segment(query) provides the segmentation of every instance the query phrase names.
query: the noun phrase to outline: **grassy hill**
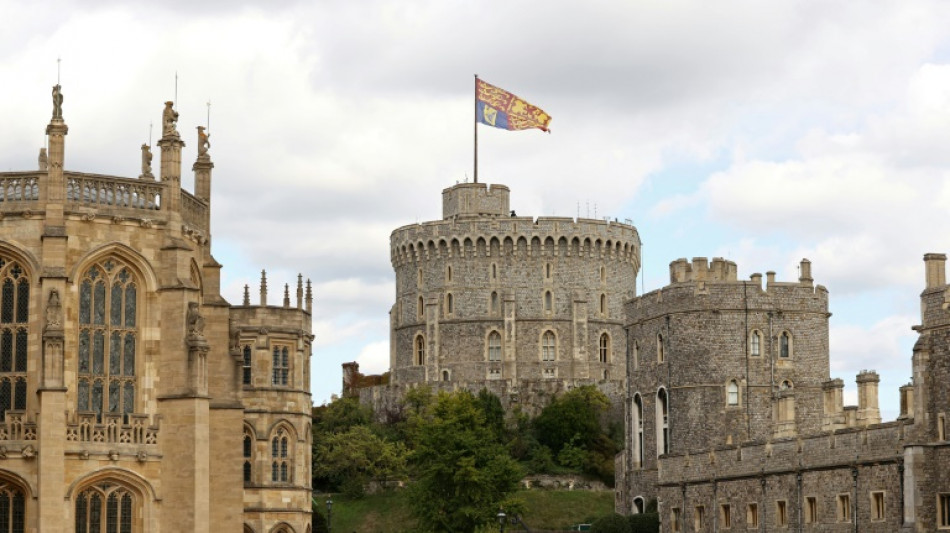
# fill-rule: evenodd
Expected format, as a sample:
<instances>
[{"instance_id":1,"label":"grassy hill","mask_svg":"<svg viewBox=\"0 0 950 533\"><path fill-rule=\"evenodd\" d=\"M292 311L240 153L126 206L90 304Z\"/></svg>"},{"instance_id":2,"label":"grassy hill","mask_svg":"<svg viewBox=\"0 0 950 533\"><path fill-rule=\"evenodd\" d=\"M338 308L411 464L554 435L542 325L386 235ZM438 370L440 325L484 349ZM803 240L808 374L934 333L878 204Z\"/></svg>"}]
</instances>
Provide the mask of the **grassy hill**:
<instances>
[{"instance_id":1,"label":"grassy hill","mask_svg":"<svg viewBox=\"0 0 950 533\"><path fill-rule=\"evenodd\" d=\"M590 521L613 512L614 494L610 491L595 492L589 491L553 491L534 490L517 492L516 496L525 502L524 522L533 530L565 530L572 524ZM414 522L409 511L407 491L391 491L353 500L340 496L334 496L332 530L337 533L407 533L413 531Z\"/></svg>"}]
</instances>

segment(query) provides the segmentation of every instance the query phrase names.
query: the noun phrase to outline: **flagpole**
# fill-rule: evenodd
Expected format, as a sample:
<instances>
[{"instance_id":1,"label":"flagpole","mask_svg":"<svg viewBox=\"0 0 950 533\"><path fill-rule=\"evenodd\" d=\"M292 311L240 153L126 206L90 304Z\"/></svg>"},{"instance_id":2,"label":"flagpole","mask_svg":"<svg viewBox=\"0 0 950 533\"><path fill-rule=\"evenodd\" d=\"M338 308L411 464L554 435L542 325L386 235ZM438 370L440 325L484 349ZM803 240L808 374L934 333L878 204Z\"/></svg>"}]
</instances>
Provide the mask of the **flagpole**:
<instances>
[{"instance_id":1,"label":"flagpole","mask_svg":"<svg viewBox=\"0 0 950 533\"><path fill-rule=\"evenodd\" d=\"M474 128L474 183L478 183L478 136L477 134L478 130L477 93L477 87L478 75L475 73L475 94L474 107L474 120L473 124Z\"/></svg>"}]
</instances>

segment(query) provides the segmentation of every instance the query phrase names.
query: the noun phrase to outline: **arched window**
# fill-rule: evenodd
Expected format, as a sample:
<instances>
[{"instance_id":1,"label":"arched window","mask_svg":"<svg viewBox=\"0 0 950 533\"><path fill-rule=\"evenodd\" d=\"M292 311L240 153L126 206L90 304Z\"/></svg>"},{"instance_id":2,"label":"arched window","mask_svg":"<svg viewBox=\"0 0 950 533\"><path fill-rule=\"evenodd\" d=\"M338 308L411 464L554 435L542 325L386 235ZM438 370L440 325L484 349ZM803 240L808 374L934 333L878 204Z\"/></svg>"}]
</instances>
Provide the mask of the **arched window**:
<instances>
[{"instance_id":1,"label":"arched window","mask_svg":"<svg viewBox=\"0 0 950 533\"><path fill-rule=\"evenodd\" d=\"M606 280L606 269L603 265L600 268L600 279L602 283L607 281Z\"/></svg>"},{"instance_id":2,"label":"arched window","mask_svg":"<svg viewBox=\"0 0 950 533\"><path fill-rule=\"evenodd\" d=\"M24 492L21 488L6 481L0 481L0 533L23 533L25 530L25 497Z\"/></svg>"},{"instance_id":3,"label":"arched window","mask_svg":"<svg viewBox=\"0 0 950 533\"><path fill-rule=\"evenodd\" d=\"M757 357L761 355L761 333L757 330L752 330L750 337L750 356Z\"/></svg>"},{"instance_id":4,"label":"arched window","mask_svg":"<svg viewBox=\"0 0 950 533\"><path fill-rule=\"evenodd\" d=\"M657 393L657 404L656 408L657 412L656 422L657 444L657 455L669 454L669 442L668 397L667 392L664 388L660 388Z\"/></svg>"},{"instance_id":5,"label":"arched window","mask_svg":"<svg viewBox=\"0 0 950 533\"><path fill-rule=\"evenodd\" d=\"M271 441L271 456L272 464L271 481L277 483L286 483L292 481L292 474L290 464L292 453L290 436L284 428L279 428L275 434Z\"/></svg>"},{"instance_id":6,"label":"arched window","mask_svg":"<svg viewBox=\"0 0 950 533\"><path fill-rule=\"evenodd\" d=\"M252 481L253 465L253 437L249 431L245 429L243 441L243 456L244 460L243 465L243 479L245 483L249 483Z\"/></svg>"},{"instance_id":7,"label":"arched window","mask_svg":"<svg viewBox=\"0 0 950 533\"><path fill-rule=\"evenodd\" d=\"M781 358L790 358L790 349L791 339L790 335L787 331L783 331L779 338L780 352L779 354Z\"/></svg>"},{"instance_id":8,"label":"arched window","mask_svg":"<svg viewBox=\"0 0 950 533\"><path fill-rule=\"evenodd\" d=\"M639 364L639 349L638 342L634 340L632 350L633 368L638 370Z\"/></svg>"},{"instance_id":9,"label":"arched window","mask_svg":"<svg viewBox=\"0 0 950 533\"><path fill-rule=\"evenodd\" d=\"M272 385L287 386L290 367L289 352L289 348L285 346L274 346L272 354Z\"/></svg>"},{"instance_id":10,"label":"arched window","mask_svg":"<svg viewBox=\"0 0 950 533\"><path fill-rule=\"evenodd\" d=\"M497 277L497 265L493 263L492 262L491 269L491 279L496 281Z\"/></svg>"},{"instance_id":11,"label":"arched window","mask_svg":"<svg viewBox=\"0 0 950 533\"><path fill-rule=\"evenodd\" d=\"M657 334L657 359L658 363L663 363L665 360L665 350L664 339L662 334Z\"/></svg>"},{"instance_id":12,"label":"arched window","mask_svg":"<svg viewBox=\"0 0 950 533\"><path fill-rule=\"evenodd\" d=\"M599 340L599 359L601 363L608 363L610 356L610 341L608 333L602 333Z\"/></svg>"},{"instance_id":13,"label":"arched window","mask_svg":"<svg viewBox=\"0 0 950 533\"><path fill-rule=\"evenodd\" d=\"M451 267L450 265L446 267L446 281L448 282L452 282L453 278L453 272L452 265Z\"/></svg>"},{"instance_id":14,"label":"arched window","mask_svg":"<svg viewBox=\"0 0 950 533\"><path fill-rule=\"evenodd\" d=\"M556 360L556 338L554 332L549 330L542 335L542 361L550 362Z\"/></svg>"},{"instance_id":15,"label":"arched window","mask_svg":"<svg viewBox=\"0 0 950 533\"><path fill-rule=\"evenodd\" d=\"M423 271L420 267L417 272L417 286L421 287L423 283Z\"/></svg>"},{"instance_id":16,"label":"arched window","mask_svg":"<svg viewBox=\"0 0 950 533\"><path fill-rule=\"evenodd\" d=\"M728 382L726 390L727 405L735 406L739 405L739 387L735 379Z\"/></svg>"},{"instance_id":17,"label":"arched window","mask_svg":"<svg viewBox=\"0 0 950 533\"><path fill-rule=\"evenodd\" d=\"M137 329L137 287L134 276L129 268L113 259L108 259L89 268L81 278L79 294L79 326L77 411L96 412L98 419L105 412L109 414L128 414L134 412L135 406Z\"/></svg>"},{"instance_id":18,"label":"arched window","mask_svg":"<svg viewBox=\"0 0 950 533\"><path fill-rule=\"evenodd\" d=\"M490 310L491 314L496 315L499 311L500 307L499 306L499 298L497 292L493 291L490 297Z\"/></svg>"},{"instance_id":19,"label":"arched window","mask_svg":"<svg viewBox=\"0 0 950 533\"><path fill-rule=\"evenodd\" d=\"M553 296L551 291L545 291L544 296L544 312L551 312L553 309Z\"/></svg>"},{"instance_id":20,"label":"arched window","mask_svg":"<svg viewBox=\"0 0 950 533\"><path fill-rule=\"evenodd\" d=\"M423 335L417 335L414 342L415 346L415 365L425 365L425 360L426 348L425 339Z\"/></svg>"},{"instance_id":21,"label":"arched window","mask_svg":"<svg viewBox=\"0 0 950 533\"><path fill-rule=\"evenodd\" d=\"M643 514L645 509L644 500L642 497L639 496L634 498L633 503L634 503L633 510L633 514Z\"/></svg>"},{"instance_id":22,"label":"arched window","mask_svg":"<svg viewBox=\"0 0 950 533\"><path fill-rule=\"evenodd\" d=\"M488 337L488 361L501 361L501 337L498 331L492 331Z\"/></svg>"},{"instance_id":23,"label":"arched window","mask_svg":"<svg viewBox=\"0 0 950 533\"><path fill-rule=\"evenodd\" d=\"M22 268L14 261L8 261L0 256L0 321L0 419L4 418L8 410L25 410L27 397L27 361L29 330L28 318L30 295L30 282Z\"/></svg>"},{"instance_id":24,"label":"arched window","mask_svg":"<svg viewBox=\"0 0 950 533\"><path fill-rule=\"evenodd\" d=\"M452 293L447 293L446 296L446 313L450 315L453 314L454 310L454 305L453 297Z\"/></svg>"},{"instance_id":25,"label":"arched window","mask_svg":"<svg viewBox=\"0 0 950 533\"><path fill-rule=\"evenodd\" d=\"M133 527L134 509L137 505L132 492L122 486L107 482L102 482L86 489L79 493L76 500L75 515L76 533L132 533Z\"/></svg>"},{"instance_id":26,"label":"arched window","mask_svg":"<svg viewBox=\"0 0 950 533\"><path fill-rule=\"evenodd\" d=\"M643 405L641 396L638 392L634 397L633 404L633 416L632 427L636 435L634 445L634 457L638 467L642 467L644 451L643 446Z\"/></svg>"},{"instance_id":27,"label":"arched window","mask_svg":"<svg viewBox=\"0 0 950 533\"><path fill-rule=\"evenodd\" d=\"M252 384L252 351L250 345L245 345L243 349L243 363L242 367L243 375L242 383L246 385Z\"/></svg>"},{"instance_id":28,"label":"arched window","mask_svg":"<svg viewBox=\"0 0 950 533\"><path fill-rule=\"evenodd\" d=\"M600 314L602 315L606 315L607 313L607 298L606 294L601 294L600 297Z\"/></svg>"},{"instance_id":29,"label":"arched window","mask_svg":"<svg viewBox=\"0 0 950 533\"><path fill-rule=\"evenodd\" d=\"M780 390L791 390L793 387L793 383L788 380L783 380L780 385Z\"/></svg>"},{"instance_id":30,"label":"arched window","mask_svg":"<svg viewBox=\"0 0 950 533\"><path fill-rule=\"evenodd\" d=\"M447 382L450 380L450 375L448 370L443 370L442 373L442 381Z\"/></svg>"},{"instance_id":31,"label":"arched window","mask_svg":"<svg viewBox=\"0 0 950 533\"><path fill-rule=\"evenodd\" d=\"M552 275L552 267L550 263L546 263L545 268L545 278L547 279L551 279Z\"/></svg>"},{"instance_id":32,"label":"arched window","mask_svg":"<svg viewBox=\"0 0 950 533\"><path fill-rule=\"evenodd\" d=\"M420 321L424 318L424 300L422 296L419 296L417 302L417 316Z\"/></svg>"}]
</instances>

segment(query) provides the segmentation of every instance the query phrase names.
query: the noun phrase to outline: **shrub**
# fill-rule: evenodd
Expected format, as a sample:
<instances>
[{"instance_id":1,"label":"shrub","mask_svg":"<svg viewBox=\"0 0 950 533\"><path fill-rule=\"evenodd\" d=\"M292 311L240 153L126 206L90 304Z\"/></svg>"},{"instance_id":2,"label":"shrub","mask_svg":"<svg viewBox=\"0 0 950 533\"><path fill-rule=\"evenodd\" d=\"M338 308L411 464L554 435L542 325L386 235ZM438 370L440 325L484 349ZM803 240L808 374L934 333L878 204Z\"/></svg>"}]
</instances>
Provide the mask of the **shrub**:
<instances>
[{"instance_id":1,"label":"shrub","mask_svg":"<svg viewBox=\"0 0 950 533\"><path fill-rule=\"evenodd\" d=\"M631 515L628 518L631 533L658 533L660 530L659 514L655 512L646 512L648 513L643 513Z\"/></svg>"},{"instance_id":2,"label":"shrub","mask_svg":"<svg viewBox=\"0 0 950 533\"><path fill-rule=\"evenodd\" d=\"M618 514L614 514L599 518L592 523L591 532L594 533L630 533L631 531L629 522L627 518Z\"/></svg>"}]
</instances>

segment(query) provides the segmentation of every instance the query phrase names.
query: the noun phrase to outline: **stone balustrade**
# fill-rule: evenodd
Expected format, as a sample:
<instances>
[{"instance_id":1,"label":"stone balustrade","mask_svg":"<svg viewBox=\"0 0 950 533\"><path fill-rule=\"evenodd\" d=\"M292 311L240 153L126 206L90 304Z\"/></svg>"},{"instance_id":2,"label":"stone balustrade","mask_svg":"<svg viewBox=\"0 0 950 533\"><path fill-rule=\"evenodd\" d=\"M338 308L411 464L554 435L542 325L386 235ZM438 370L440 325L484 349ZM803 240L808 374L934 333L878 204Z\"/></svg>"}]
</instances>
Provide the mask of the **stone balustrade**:
<instances>
[{"instance_id":1,"label":"stone balustrade","mask_svg":"<svg viewBox=\"0 0 950 533\"><path fill-rule=\"evenodd\" d=\"M66 199L67 203L87 205L99 208L108 207L126 208L138 210L159 210L161 206L161 197L164 186L160 183L134 179L111 177L90 174L70 173L66 172L65 176L66 180Z\"/></svg>"},{"instance_id":2,"label":"stone balustrade","mask_svg":"<svg viewBox=\"0 0 950 533\"><path fill-rule=\"evenodd\" d=\"M85 412L79 413L73 412L68 416L66 426L66 442L89 442L93 443L153 445L158 443L159 421L145 414L131 414L124 416L120 414L103 414L100 421L96 413Z\"/></svg>"},{"instance_id":3,"label":"stone balustrade","mask_svg":"<svg viewBox=\"0 0 950 533\"><path fill-rule=\"evenodd\" d=\"M206 203L186 191L182 190L181 201L181 211L182 219L185 224L201 230L207 231L207 219L208 207Z\"/></svg>"},{"instance_id":4,"label":"stone balustrade","mask_svg":"<svg viewBox=\"0 0 950 533\"><path fill-rule=\"evenodd\" d=\"M25 411L19 410L6 410L3 421L0 421L0 441L36 441L36 425L34 421L29 421Z\"/></svg>"},{"instance_id":5,"label":"stone balustrade","mask_svg":"<svg viewBox=\"0 0 950 533\"><path fill-rule=\"evenodd\" d=\"M39 198L39 175L27 173L6 173L0 177L0 205L5 207L8 203L31 202L36 202Z\"/></svg>"}]
</instances>

